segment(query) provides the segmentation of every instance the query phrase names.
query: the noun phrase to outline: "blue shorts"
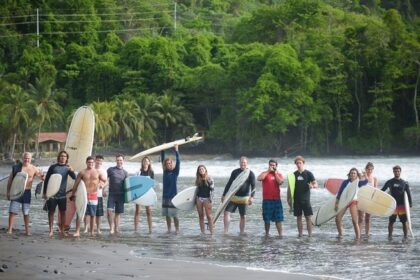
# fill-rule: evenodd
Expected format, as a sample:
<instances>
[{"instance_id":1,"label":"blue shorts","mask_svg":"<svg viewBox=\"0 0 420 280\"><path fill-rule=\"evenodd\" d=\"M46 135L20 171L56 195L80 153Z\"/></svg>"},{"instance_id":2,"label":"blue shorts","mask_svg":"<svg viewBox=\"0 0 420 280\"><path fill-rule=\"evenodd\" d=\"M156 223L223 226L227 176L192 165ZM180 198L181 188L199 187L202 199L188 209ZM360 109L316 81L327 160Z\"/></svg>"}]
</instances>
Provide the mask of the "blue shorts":
<instances>
[{"instance_id":1,"label":"blue shorts","mask_svg":"<svg viewBox=\"0 0 420 280\"><path fill-rule=\"evenodd\" d=\"M12 200L10 203L9 209L9 213L17 214L20 212L20 208L21 209L24 215L29 215L30 206L31 200L31 190L29 189L30 190L25 190L22 196L15 200Z\"/></svg>"},{"instance_id":2,"label":"blue shorts","mask_svg":"<svg viewBox=\"0 0 420 280\"><path fill-rule=\"evenodd\" d=\"M262 207L262 213L263 219L265 224L270 224L271 220L273 222L283 222L284 220L283 208L281 200L263 200Z\"/></svg>"},{"instance_id":3,"label":"blue shorts","mask_svg":"<svg viewBox=\"0 0 420 280\"><path fill-rule=\"evenodd\" d=\"M96 216L97 209L97 205L91 204L88 203L86 209L85 215L90 216Z\"/></svg>"},{"instance_id":4,"label":"blue shorts","mask_svg":"<svg viewBox=\"0 0 420 280\"><path fill-rule=\"evenodd\" d=\"M225 211L232 213L234 213L238 207L239 211L239 212L241 216L245 216L247 211L248 205L242 204L238 204L231 202L229 202L225 209Z\"/></svg>"},{"instance_id":5,"label":"blue shorts","mask_svg":"<svg viewBox=\"0 0 420 280\"><path fill-rule=\"evenodd\" d=\"M125 203L123 195L119 195L109 194L108 198L107 207L108 210L115 211L115 213L119 214L124 213L124 203Z\"/></svg>"}]
</instances>

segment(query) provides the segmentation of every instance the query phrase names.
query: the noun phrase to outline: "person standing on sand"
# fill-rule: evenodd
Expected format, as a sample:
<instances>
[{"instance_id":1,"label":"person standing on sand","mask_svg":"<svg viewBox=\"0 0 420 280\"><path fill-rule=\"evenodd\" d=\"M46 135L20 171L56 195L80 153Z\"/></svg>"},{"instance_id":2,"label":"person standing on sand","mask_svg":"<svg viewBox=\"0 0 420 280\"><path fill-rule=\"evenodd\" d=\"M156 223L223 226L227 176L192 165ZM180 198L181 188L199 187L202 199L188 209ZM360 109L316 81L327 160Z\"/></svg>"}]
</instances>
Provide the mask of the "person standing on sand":
<instances>
[{"instance_id":1,"label":"person standing on sand","mask_svg":"<svg viewBox=\"0 0 420 280\"><path fill-rule=\"evenodd\" d=\"M166 220L167 228L167 232L170 233L171 231L172 218L174 223L175 229L175 233L179 233L179 220L177 215L178 213L177 209L174 206L171 201L173 197L175 197L177 193L177 179L179 175L180 169L180 155L178 149L178 145L175 145L174 148L176 156L176 160L175 167L172 157L165 158L165 153L163 150L161 153L161 157L163 168L163 181L162 204L162 216L165 216Z\"/></svg>"},{"instance_id":2,"label":"person standing on sand","mask_svg":"<svg viewBox=\"0 0 420 280\"><path fill-rule=\"evenodd\" d=\"M280 196L280 187L283 182L283 177L281 173L277 171L278 164L276 160L270 158L268 170L264 171L257 178L257 180L262 182L262 193L263 197L262 210L262 214L265 226L265 232L266 236L269 236L270 225L271 221L275 222L279 237L282 236L282 222L284 221L283 208Z\"/></svg>"},{"instance_id":3,"label":"person standing on sand","mask_svg":"<svg viewBox=\"0 0 420 280\"><path fill-rule=\"evenodd\" d=\"M360 231L358 219L357 194L352 202L344 209L336 215L335 220L339 238L343 237L343 227L342 220L345 213L349 208L352 219L355 235L355 239L358 240L360 239ZM336 200L334 210L337 211L338 209L339 201L344 190L351 183L361 178L360 174L356 168L351 168L348 174L348 179L344 180L342 183L336 196ZM364 186L368 183L368 179L358 181L358 187Z\"/></svg>"},{"instance_id":4,"label":"person standing on sand","mask_svg":"<svg viewBox=\"0 0 420 280\"><path fill-rule=\"evenodd\" d=\"M141 162L141 165L140 172L137 173L137 175L144 176L148 176L152 179L154 179L154 172L152 167L150 158L148 157L144 157ZM134 229L137 233L138 228L138 224L140 219L141 207L140 205L136 204L135 206L134 225ZM148 225L149 233L150 235L152 232L152 206L145 206Z\"/></svg>"},{"instance_id":5,"label":"person standing on sand","mask_svg":"<svg viewBox=\"0 0 420 280\"><path fill-rule=\"evenodd\" d=\"M240 234L244 234L245 232L246 214L248 205L252 205L254 197L256 183L254 174L251 170L250 173L246 181L242 185L236 193L235 196L243 200L243 198L247 198L246 200L246 204L234 202L231 200L226 207L224 213L224 234L228 234L230 222L230 214L235 212L237 208L239 209L240 219L239 227L240 229ZM229 190L234 180L246 169L248 169L248 160L246 157L242 156L239 161L240 167L232 171L228 182L225 187L221 200L223 203L225 196Z\"/></svg>"},{"instance_id":6,"label":"person standing on sand","mask_svg":"<svg viewBox=\"0 0 420 280\"><path fill-rule=\"evenodd\" d=\"M96 211L96 217L95 219L97 231L98 234L101 234L101 217L104 216L103 203L103 197L106 196L104 189L106 185L106 182L104 183L100 181L97 189L98 203ZM96 155L95 158L95 169L99 171L105 178L107 177L106 173L102 168L102 166L104 158L102 155ZM88 233L89 226L87 222L87 221L86 217L84 222L85 226L85 234Z\"/></svg>"},{"instance_id":7,"label":"person standing on sand","mask_svg":"<svg viewBox=\"0 0 420 280\"><path fill-rule=\"evenodd\" d=\"M69 154L65 151L60 151L57 157L57 163L50 166L47 172L44 184L43 193L43 198L47 200L46 194L49 180L51 175L56 174L60 174L62 178L59 190L55 195L49 198L46 202L46 209L48 212L49 234L50 237L53 236L53 227L55 211L58 205L60 215L60 219L59 226L61 235L66 236L65 229L66 210L67 200L66 196L67 180L68 175L75 180L76 179L76 175L71 166L68 165Z\"/></svg>"},{"instance_id":8,"label":"person standing on sand","mask_svg":"<svg viewBox=\"0 0 420 280\"><path fill-rule=\"evenodd\" d=\"M83 179L86 189L88 202L86 208L85 219L89 218L90 225L89 225L91 237L95 235L94 224L98 202L97 189L99 184L102 183L104 184L106 181L106 177L95 168L95 159L91 156L87 156L86 162L87 168L79 172L74 185L72 192L71 200L75 200L75 193L76 193L80 183ZM73 237L79 237L80 233L81 221L79 216L77 216L76 223L76 231Z\"/></svg>"},{"instance_id":9,"label":"person standing on sand","mask_svg":"<svg viewBox=\"0 0 420 280\"><path fill-rule=\"evenodd\" d=\"M31 199L31 190L34 177L38 177L42 180L44 180L44 176L41 170L35 166L31 164L32 158L32 154L28 152L25 152L22 157L23 163L19 162L13 166L9 178L7 185L7 199L10 200L10 192L12 184L14 178L18 172L24 172L28 174L28 177L23 195L17 199L11 200L9 208L8 234L12 234L15 217L19 212L20 208L22 212L24 217L25 234L28 236L31 235L29 227L29 214Z\"/></svg>"},{"instance_id":10,"label":"person standing on sand","mask_svg":"<svg viewBox=\"0 0 420 280\"><path fill-rule=\"evenodd\" d=\"M308 233L308 237L312 237L312 223L311 218L313 214L310 199L310 190L313 188L317 188L318 185L313 174L308 170L305 169L305 159L301 156L297 156L294 161L297 169L294 173L295 179L294 193L292 196L290 185L288 186L287 193L287 202L291 208L293 204L293 211L294 215L297 219L298 236L301 237L303 236L303 230L302 213L304 214L306 221L307 229ZM290 200L293 196L293 201Z\"/></svg>"},{"instance_id":11,"label":"person standing on sand","mask_svg":"<svg viewBox=\"0 0 420 280\"><path fill-rule=\"evenodd\" d=\"M202 234L205 234L205 230L204 213L206 214L209 230L212 235L214 231L214 227L212 217L212 204L214 189L214 181L209 177L207 169L204 165L200 165L197 167L195 184L197 188L196 205L197 213L198 211L200 229Z\"/></svg>"},{"instance_id":12,"label":"person standing on sand","mask_svg":"<svg viewBox=\"0 0 420 280\"><path fill-rule=\"evenodd\" d=\"M393 226L396 220L397 214L402 225L403 232L404 236L404 239L407 239L408 233L407 214L406 216L404 197L404 192L407 192L409 203L410 209L412 206L412 201L410 189L408 183L400 177L401 173L401 166L397 165L393 167L394 178L387 181L381 191L385 191L388 189L391 196L393 196L396 201L397 206L394 214L389 217L388 232L388 238L391 239L393 232Z\"/></svg>"},{"instance_id":13,"label":"person standing on sand","mask_svg":"<svg viewBox=\"0 0 420 280\"><path fill-rule=\"evenodd\" d=\"M368 162L365 167L365 171L363 172L363 176L368 180L368 184L375 188L378 188L378 182L377 178L373 175L374 166L372 162ZM365 235L368 237L370 234L370 217L371 215L362 211L358 210L358 222L360 230L361 232L362 230L363 223L365 226Z\"/></svg>"},{"instance_id":14,"label":"person standing on sand","mask_svg":"<svg viewBox=\"0 0 420 280\"><path fill-rule=\"evenodd\" d=\"M107 173L109 185L108 201L107 206L107 216L110 229L110 234L112 235L119 232L120 216L124 211L124 191L123 187L124 181L128 176L128 172L123 168L124 160L124 156L119 153L116 157L116 166L107 169Z\"/></svg>"}]
</instances>

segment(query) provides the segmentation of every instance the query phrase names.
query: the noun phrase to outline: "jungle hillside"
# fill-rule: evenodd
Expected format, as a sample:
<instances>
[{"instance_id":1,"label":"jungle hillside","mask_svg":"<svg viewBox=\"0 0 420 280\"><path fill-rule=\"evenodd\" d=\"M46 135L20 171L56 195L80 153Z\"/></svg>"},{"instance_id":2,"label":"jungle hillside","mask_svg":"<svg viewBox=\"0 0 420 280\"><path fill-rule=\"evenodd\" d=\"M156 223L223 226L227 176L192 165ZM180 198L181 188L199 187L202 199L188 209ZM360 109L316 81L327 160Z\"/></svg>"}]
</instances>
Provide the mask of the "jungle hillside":
<instances>
[{"instance_id":1,"label":"jungle hillside","mask_svg":"<svg viewBox=\"0 0 420 280\"><path fill-rule=\"evenodd\" d=\"M198 151L205 154L230 153L234 155L273 156L293 155L297 153L325 156L341 154L420 154L419 96L420 68L420 2L412 0L214 0L3 0L0 9L0 155L14 158L16 152L37 150L37 133L67 131L73 112L82 105L90 105L96 116L95 151L121 150L135 152L199 132L207 138Z\"/></svg>"}]
</instances>

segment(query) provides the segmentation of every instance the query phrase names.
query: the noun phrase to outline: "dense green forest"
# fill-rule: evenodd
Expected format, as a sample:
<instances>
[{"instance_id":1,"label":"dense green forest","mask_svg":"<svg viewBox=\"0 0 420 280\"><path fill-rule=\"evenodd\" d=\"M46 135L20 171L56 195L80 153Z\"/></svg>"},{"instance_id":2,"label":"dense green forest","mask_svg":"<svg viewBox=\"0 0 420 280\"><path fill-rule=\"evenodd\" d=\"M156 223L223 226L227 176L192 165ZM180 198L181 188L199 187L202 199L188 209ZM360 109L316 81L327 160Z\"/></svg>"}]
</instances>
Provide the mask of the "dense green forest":
<instances>
[{"instance_id":1,"label":"dense green forest","mask_svg":"<svg viewBox=\"0 0 420 280\"><path fill-rule=\"evenodd\" d=\"M0 153L11 155L18 149L29 149L39 131L66 131L73 111L81 105L89 104L96 113L96 149L137 151L199 131L204 133L206 141L200 148L200 152L279 156L298 153L317 155L356 154L418 153L420 147L419 104L418 91L420 79L420 2L415 0L271 0L156 0L3 0L0 11Z\"/></svg>"}]
</instances>

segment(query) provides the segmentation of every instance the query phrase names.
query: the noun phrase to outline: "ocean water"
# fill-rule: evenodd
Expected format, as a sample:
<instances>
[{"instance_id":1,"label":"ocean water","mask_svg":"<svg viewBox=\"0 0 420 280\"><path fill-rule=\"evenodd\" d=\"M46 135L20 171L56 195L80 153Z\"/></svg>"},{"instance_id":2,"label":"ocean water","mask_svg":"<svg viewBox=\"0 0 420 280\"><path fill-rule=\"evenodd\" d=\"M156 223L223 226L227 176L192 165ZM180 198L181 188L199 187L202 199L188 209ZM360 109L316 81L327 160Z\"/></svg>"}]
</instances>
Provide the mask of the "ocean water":
<instances>
[{"instance_id":1,"label":"ocean water","mask_svg":"<svg viewBox=\"0 0 420 280\"><path fill-rule=\"evenodd\" d=\"M415 239L403 240L401 223L395 222L393 239L388 241L387 234L388 218L372 217L371 236L367 237L363 235L361 241L355 241L349 213L344 216L345 233L343 238L337 240L337 231L333 220L320 227L314 227L313 237L297 237L296 220L288 211L285 185L281 190L283 205L285 209L285 220L283 224L283 238L278 237L273 223L271 227L271 236L265 237L261 211L262 197L261 184L257 182L257 189L253 205L248 208L246 228L246 235L239 235L239 213L232 214L229 235L223 235L223 219L217 221L214 235L200 235L197 212L179 211L181 234L166 234L166 221L160 214L162 168L158 162L153 163L158 184L155 188L159 199L158 205L153 210L153 233L149 236L144 210L142 214L139 233L134 233L133 226L134 204L126 204L126 210L122 217L121 226L122 234L117 237L108 237L106 217L102 218L104 233L99 239L107 241L126 243L132 248L132 254L139 257L145 257L182 260L193 263L198 262L210 263L226 266L238 266L261 270L270 270L347 279L418 279L420 272L420 243ZM306 168L314 173L321 187L311 191L311 200L314 211L332 195L321 186L327 178L345 178L350 168L355 167L361 170L369 160L375 164L374 175L378 177L380 186L393 176L392 167L397 164L402 167L402 178L409 182L413 200L412 221L414 233L420 233L420 211L418 206L420 199L420 157L339 157L337 158L306 158ZM193 186L197 164L205 164L215 181L215 200L213 206L214 212L220 202L220 198L231 171L239 166L238 160L219 158L201 160L182 160L180 176L178 180L178 191ZM31 216L32 224L36 234L48 234L47 215L42 209L43 200L33 198ZM265 170L268 164L268 158L249 158L249 165L256 175ZM292 157L288 159L280 158L279 168L283 175L295 170ZM135 173L139 168L139 163L126 161L125 168L131 173ZM7 217L8 202L0 201L1 216ZM7 175L8 170L0 169L0 177ZM113 166L113 162L106 162L103 167Z\"/></svg>"}]
</instances>

